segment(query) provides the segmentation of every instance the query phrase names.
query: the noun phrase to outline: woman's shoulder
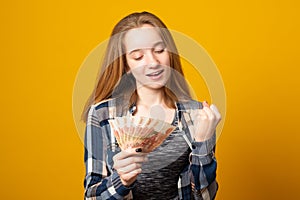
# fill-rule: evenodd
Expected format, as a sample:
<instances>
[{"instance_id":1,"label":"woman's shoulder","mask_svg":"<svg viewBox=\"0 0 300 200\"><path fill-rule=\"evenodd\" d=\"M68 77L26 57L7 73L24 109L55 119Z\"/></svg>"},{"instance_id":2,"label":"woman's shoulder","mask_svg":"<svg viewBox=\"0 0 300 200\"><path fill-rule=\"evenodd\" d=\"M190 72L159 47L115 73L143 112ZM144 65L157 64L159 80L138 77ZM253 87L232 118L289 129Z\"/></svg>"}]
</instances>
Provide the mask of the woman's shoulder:
<instances>
[{"instance_id":1,"label":"woman's shoulder","mask_svg":"<svg viewBox=\"0 0 300 200\"><path fill-rule=\"evenodd\" d=\"M114 98L108 98L110 99L106 99L92 105L91 107L95 108L93 109L95 110L99 110L109 108L110 106L114 106L114 105L116 101L116 99Z\"/></svg>"},{"instance_id":2,"label":"woman's shoulder","mask_svg":"<svg viewBox=\"0 0 300 200\"><path fill-rule=\"evenodd\" d=\"M122 115L124 108L123 108L124 103L121 98L108 98L110 99L106 99L92 105L91 108L91 114L96 116L100 121L105 120L111 118L113 118L117 116Z\"/></svg>"}]
</instances>

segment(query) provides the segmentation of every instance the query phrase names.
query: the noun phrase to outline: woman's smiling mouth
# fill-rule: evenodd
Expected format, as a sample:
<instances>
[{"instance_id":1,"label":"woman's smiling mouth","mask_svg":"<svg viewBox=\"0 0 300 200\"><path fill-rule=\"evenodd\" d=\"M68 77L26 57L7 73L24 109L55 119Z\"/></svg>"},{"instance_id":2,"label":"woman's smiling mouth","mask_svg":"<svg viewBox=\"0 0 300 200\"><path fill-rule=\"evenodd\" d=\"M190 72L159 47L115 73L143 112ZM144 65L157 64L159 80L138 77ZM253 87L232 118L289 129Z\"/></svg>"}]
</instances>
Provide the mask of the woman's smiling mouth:
<instances>
[{"instance_id":1,"label":"woman's smiling mouth","mask_svg":"<svg viewBox=\"0 0 300 200\"><path fill-rule=\"evenodd\" d=\"M150 77L152 79L157 79L161 77L160 75L164 72L164 69L150 73L146 74L146 76Z\"/></svg>"}]
</instances>

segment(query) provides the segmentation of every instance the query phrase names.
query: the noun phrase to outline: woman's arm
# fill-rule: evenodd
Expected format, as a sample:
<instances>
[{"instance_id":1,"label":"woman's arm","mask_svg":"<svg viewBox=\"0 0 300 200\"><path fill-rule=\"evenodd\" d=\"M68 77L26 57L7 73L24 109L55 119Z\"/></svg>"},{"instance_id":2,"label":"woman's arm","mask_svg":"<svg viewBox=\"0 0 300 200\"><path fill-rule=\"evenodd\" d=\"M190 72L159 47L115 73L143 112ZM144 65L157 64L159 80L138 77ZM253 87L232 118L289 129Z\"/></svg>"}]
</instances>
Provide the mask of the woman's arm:
<instances>
[{"instance_id":1,"label":"woman's arm","mask_svg":"<svg viewBox=\"0 0 300 200\"><path fill-rule=\"evenodd\" d=\"M210 200L214 198L217 192L218 186L216 180L216 174L217 162L214 156L215 148L215 135L207 141L199 142L195 142L195 141L191 143L191 147L192 151L191 151L189 159L190 163L183 170L180 175L178 186L179 195L180 199L186 200L193 199Z\"/></svg>"},{"instance_id":2,"label":"woman's arm","mask_svg":"<svg viewBox=\"0 0 300 200\"><path fill-rule=\"evenodd\" d=\"M191 164L190 168L192 176L191 178L193 189L193 194L195 197L200 196L204 199L214 199L217 190L216 177L216 173L217 163L214 155L215 151L216 137L216 127L221 119L221 115L215 105L209 106L207 102L203 102L199 109L193 110L195 111L191 113L194 124L193 137L195 141L193 142L191 155L190 156Z\"/></svg>"},{"instance_id":3,"label":"woman's arm","mask_svg":"<svg viewBox=\"0 0 300 200\"><path fill-rule=\"evenodd\" d=\"M192 141L190 145L191 151L189 160L191 161L188 167L182 172L181 177L181 184L180 188L182 195L183 199L189 199L191 198L188 194L192 193L195 199L214 199L217 191L218 187L216 180L216 176L217 162L214 155L215 151L216 137L216 127L220 120L221 120L221 116L217 109L214 105L210 106L205 102L203 104L198 102L195 104L191 104L192 109L187 112L190 114L184 113L187 129L191 137Z\"/></svg>"},{"instance_id":4,"label":"woman's arm","mask_svg":"<svg viewBox=\"0 0 300 200\"><path fill-rule=\"evenodd\" d=\"M207 199L214 199L218 188L216 181L216 175L217 163L216 159L214 155L215 151L215 147L216 135L214 134L211 138L203 142L192 142L192 151L190 154L190 177L192 189L192 193L195 199L201 197L206 200Z\"/></svg>"},{"instance_id":5,"label":"woman's arm","mask_svg":"<svg viewBox=\"0 0 300 200\"><path fill-rule=\"evenodd\" d=\"M85 188L85 198L98 197L101 199L122 199L128 195L133 186L137 176L141 171L142 162L147 160L145 153L137 152L133 149L122 151L114 155L109 155L107 148L111 142L107 133L107 131L110 131L107 117L105 117L109 108L102 105L97 107L93 106L89 112L86 128L85 141L85 163L86 167Z\"/></svg>"},{"instance_id":6,"label":"woman's arm","mask_svg":"<svg viewBox=\"0 0 300 200\"><path fill-rule=\"evenodd\" d=\"M122 183L120 177L116 171L112 170L107 167L106 159L107 155L107 146L108 142L104 132L105 129L102 128L96 112L95 107L92 106L89 112L87 121L86 125L85 138L85 154L84 158L86 169L86 175L84 183L85 189L85 198L95 197L99 197L101 199L121 199L125 196L130 192L130 188L125 187Z\"/></svg>"}]
</instances>

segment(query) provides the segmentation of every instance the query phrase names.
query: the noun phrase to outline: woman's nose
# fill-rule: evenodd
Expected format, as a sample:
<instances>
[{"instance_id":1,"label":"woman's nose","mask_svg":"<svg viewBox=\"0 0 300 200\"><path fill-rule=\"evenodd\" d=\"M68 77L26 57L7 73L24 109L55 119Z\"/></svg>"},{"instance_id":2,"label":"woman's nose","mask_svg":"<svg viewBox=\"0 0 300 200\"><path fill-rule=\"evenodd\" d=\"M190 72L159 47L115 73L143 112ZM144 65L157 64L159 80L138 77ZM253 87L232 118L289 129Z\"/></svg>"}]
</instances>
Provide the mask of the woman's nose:
<instances>
[{"instance_id":1,"label":"woman's nose","mask_svg":"<svg viewBox=\"0 0 300 200\"><path fill-rule=\"evenodd\" d=\"M151 67L156 67L159 63L159 61L155 55L154 52L147 52L146 55L146 61L148 66Z\"/></svg>"}]
</instances>

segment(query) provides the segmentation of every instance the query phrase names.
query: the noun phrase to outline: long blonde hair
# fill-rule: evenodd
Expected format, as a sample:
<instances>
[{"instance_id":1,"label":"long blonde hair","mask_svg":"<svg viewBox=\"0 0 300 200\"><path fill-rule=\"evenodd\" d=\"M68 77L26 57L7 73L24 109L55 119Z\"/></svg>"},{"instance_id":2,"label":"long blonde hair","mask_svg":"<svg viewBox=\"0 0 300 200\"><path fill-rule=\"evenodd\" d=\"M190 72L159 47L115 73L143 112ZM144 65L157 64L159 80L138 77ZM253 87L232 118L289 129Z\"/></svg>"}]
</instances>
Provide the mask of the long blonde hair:
<instances>
[{"instance_id":1,"label":"long blonde hair","mask_svg":"<svg viewBox=\"0 0 300 200\"><path fill-rule=\"evenodd\" d=\"M138 96L136 91L134 77L126 73L129 69L125 56L123 41L124 35L131 29L140 27L147 24L158 28L160 35L168 50L170 59L170 65L172 72L168 82L163 89L165 98L165 102L168 107L175 107L174 102L185 99L190 99L190 93L186 82L183 76L183 73L179 55L174 41L169 31L164 23L156 16L148 12L143 12L139 13L133 13L127 16L118 22L114 28L111 34L101 68L101 70L97 78L96 85L85 106L82 115L82 119L86 121L88 111L92 105L109 98L115 93L114 96L123 95L128 95L130 96L128 105L132 105L132 103L136 102ZM124 89L124 81L125 81L127 87ZM125 75L126 80L122 80Z\"/></svg>"}]
</instances>

